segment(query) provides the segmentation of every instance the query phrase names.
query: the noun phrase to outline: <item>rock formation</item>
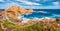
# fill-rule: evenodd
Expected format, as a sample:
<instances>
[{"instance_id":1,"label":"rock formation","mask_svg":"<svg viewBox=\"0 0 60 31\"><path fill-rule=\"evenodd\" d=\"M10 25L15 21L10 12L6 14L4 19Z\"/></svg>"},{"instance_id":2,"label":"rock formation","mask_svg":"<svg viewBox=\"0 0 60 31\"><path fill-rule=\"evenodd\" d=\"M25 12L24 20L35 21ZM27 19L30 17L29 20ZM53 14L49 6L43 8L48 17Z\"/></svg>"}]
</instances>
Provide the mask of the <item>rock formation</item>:
<instances>
[{"instance_id":1,"label":"rock formation","mask_svg":"<svg viewBox=\"0 0 60 31\"><path fill-rule=\"evenodd\" d=\"M45 18L41 20L44 22L47 22L48 20L49 19Z\"/></svg>"},{"instance_id":2,"label":"rock formation","mask_svg":"<svg viewBox=\"0 0 60 31\"><path fill-rule=\"evenodd\" d=\"M0 20L5 20L6 19L5 16L5 12L1 10L0 13Z\"/></svg>"},{"instance_id":3,"label":"rock formation","mask_svg":"<svg viewBox=\"0 0 60 31\"><path fill-rule=\"evenodd\" d=\"M19 14L29 14L33 12L34 11L30 8L29 10L24 10L26 9L22 8L16 6L12 6L12 7L6 9L5 11L8 15L10 18L17 18Z\"/></svg>"},{"instance_id":4,"label":"rock formation","mask_svg":"<svg viewBox=\"0 0 60 31\"><path fill-rule=\"evenodd\" d=\"M6 14L9 14L7 15L11 18L17 18L18 14L17 9L18 11L18 7L17 6L15 7L13 6L5 10Z\"/></svg>"},{"instance_id":5,"label":"rock formation","mask_svg":"<svg viewBox=\"0 0 60 31\"><path fill-rule=\"evenodd\" d=\"M28 24L32 24L33 22L31 19L27 21Z\"/></svg>"}]
</instances>

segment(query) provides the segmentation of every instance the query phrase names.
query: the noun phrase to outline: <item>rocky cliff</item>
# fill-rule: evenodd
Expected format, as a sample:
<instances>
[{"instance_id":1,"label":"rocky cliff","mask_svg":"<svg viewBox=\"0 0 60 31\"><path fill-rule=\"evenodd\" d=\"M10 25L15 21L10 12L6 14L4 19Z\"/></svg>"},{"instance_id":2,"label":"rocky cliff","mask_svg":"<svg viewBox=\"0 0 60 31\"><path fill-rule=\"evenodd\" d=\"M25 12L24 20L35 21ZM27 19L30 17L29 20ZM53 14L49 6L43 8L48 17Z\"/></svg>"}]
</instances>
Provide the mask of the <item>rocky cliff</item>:
<instances>
[{"instance_id":1,"label":"rocky cliff","mask_svg":"<svg viewBox=\"0 0 60 31\"><path fill-rule=\"evenodd\" d=\"M8 8L4 11L8 14L8 16L11 18L18 18L16 17L20 14L31 14L33 11L33 9L31 8L28 10L23 9L25 8L21 8L17 6L13 6Z\"/></svg>"}]
</instances>

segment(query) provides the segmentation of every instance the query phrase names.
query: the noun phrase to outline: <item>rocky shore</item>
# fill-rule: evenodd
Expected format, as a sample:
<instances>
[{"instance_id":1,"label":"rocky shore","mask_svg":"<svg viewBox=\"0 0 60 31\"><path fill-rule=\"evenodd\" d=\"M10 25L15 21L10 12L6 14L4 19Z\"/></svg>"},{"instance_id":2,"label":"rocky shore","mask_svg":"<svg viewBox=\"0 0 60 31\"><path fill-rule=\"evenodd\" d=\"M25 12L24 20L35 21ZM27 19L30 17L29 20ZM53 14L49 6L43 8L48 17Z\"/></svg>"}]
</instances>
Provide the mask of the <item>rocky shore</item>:
<instances>
[{"instance_id":1,"label":"rocky shore","mask_svg":"<svg viewBox=\"0 0 60 31\"><path fill-rule=\"evenodd\" d=\"M10 22L6 20L2 21L0 21L0 31L7 31L5 30L10 31L18 31L16 30L20 31L24 30L25 31L29 30L27 31L59 31L60 29L60 18L54 19L49 19L45 18L41 20L42 21L36 20L34 21L30 20L26 23L22 23L23 20L17 19L19 21L15 21L16 24L10 23ZM12 21L13 21L13 20L12 19Z\"/></svg>"},{"instance_id":2,"label":"rocky shore","mask_svg":"<svg viewBox=\"0 0 60 31\"><path fill-rule=\"evenodd\" d=\"M26 10L22 8L15 6L17 7L13 6L9 8L8 8L4 11L0 11L0 31L60 31L60 18L51 18L47 19L49 18L44 18L40 20L39 20L34 19L36 20L29 19L25 24L24 21L22 18L16 18L20 15L18 14L31 14L33 11L34 10L30 8L29 10Z\"/></svg>"}]
</instances>

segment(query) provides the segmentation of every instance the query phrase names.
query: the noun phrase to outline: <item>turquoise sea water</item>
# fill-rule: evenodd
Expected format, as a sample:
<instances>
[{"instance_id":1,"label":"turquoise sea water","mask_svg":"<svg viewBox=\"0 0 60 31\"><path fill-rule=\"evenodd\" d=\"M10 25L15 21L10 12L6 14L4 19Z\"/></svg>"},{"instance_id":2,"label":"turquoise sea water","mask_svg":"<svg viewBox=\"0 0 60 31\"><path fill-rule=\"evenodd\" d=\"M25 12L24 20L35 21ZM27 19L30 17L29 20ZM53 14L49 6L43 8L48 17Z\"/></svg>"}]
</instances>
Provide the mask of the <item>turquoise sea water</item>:
<instances>
[{"instance_id":1,"label":"turquoise sea water","mask_svg":"<svg viewBox=\"0 0 60 31\"><path fill-rule=\"evenodd\" d=\"M32 14L24 15L20 15L18 16L24 19L24 21L26 21L30 19L34 20L37 19L46 18L44 17L51 18L60 18L60 9L34 9L34 12L30 13ZM3 10L3 9L2 8L2 10Z\"/></svg>"},{"instance_id":2,"label":"turquoise sea water","mask_svg":"<svg viewBox=\"0 0 60 31\"><path fill-rule=\"evenodd\" d=\"M29 19L36 20L34 19L39 19L47 17L48 18L60 18L60 9L34 9L34 12L30 13L32 14L24 15L20 15L20 17L22 17L25 21Z\"/></svg>"},{"instance_id":3,"label":"turquoise sea water","mask_svg":"<svg viewBox=\"0 0 60 31\"><path fill-rule=\"evenodd\" d=\"M60 18L60 9L34 9L34 13L33 11L32 13L28 15L24 15L24 17L28 18L32 18L33 20L34 17L41 18L45 17L56 18Z\"/></svg>"}]
</instances>

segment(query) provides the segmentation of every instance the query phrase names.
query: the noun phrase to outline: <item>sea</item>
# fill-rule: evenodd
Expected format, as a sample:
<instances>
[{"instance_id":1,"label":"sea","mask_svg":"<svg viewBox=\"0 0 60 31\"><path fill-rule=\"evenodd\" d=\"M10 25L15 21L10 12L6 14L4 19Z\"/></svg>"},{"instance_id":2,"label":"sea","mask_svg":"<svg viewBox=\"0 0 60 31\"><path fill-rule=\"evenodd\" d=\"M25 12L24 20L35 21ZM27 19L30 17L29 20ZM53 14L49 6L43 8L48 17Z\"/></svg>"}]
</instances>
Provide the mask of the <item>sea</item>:
<instances>
[{"instance_id":1,"label":"sea","mask_svg":"<svg viewBox=\"0 0 60 31\"><path fill-rule=\"evenodd\" d=\"M30 14L26 15L20 15L19 17L23 18L25 20L23 21L28 21L30 19L34 20L39 19L37 20L44 18L60 18L60 9L32 9L35 11Z\"/></svg>"},{"instance_id":2,"label":"sea","mask_svg":"<svg viewBox=\"0 0 60 31\"><path fill-rule=\"evenodd\" d=\"M25 22L29 20L30 19L34 20L38 19L47 18L60 18L60 9L33 9L34 11L30 14L24 15L26 14L20 14L18 17L18 18L22 18ZM3 8L2 10L4 11Z\"/></svg>"}]
</instances>

